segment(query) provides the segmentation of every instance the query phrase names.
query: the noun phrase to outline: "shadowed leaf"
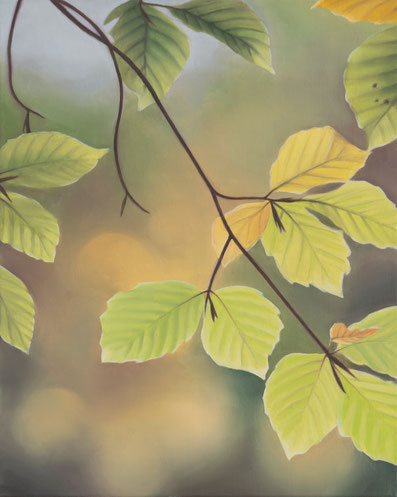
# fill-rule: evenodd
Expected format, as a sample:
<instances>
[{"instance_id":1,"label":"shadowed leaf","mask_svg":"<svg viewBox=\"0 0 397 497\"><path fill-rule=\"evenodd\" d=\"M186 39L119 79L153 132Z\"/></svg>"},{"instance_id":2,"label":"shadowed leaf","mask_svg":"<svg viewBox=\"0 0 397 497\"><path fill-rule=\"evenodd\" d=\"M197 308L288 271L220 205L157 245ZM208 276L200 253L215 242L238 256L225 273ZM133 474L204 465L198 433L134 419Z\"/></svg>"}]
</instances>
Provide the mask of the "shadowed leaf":
<instances>
[{"instance_id":1,"label":"shadowed leaf","mask_svg":"<svg viewBox=\"0 0 397 497\"><path fill-rule=\"evenodd\" d=\"M359 126L364 129L367 137L368 147L371 149L389 143L397 137L397 27L392 27L373 36L367 40L350 55L345 73L345 79L346 99L354 111Z\"/></svg>"},{"instance_id":2,"label":"shadowed leaf","mask_svg":"<svg viewBox=\"0 0 397 497\"><path fill-rule=\"evenodd\" d=\"M247 60L268 71L274 73L271 63L269 37L265 27L256 14L242 0L195 0L169 8L171 13L187 26L195 31L206 33L224 43L235 52Z\"/></svg>"},{"instance_id":3,"label":"shadowed leaf","mask_svg":"<svg viewBox=\"0 0 397 497\"><path fill-rule=\"evenodd\" d=\"M116 46L130 58L139 68L150 82L160 99L167 93L184 66L188 58L190 50L187 36L178 27L173 21L157 9L148 5L144 5L140 8L137 0L131 0L119 6L110 13L105 23L118 19L111 31ZM131 68L123 61L119 59L121 74L126 85L138 95L140 110L153 103L152 95Z\"/></svg>"}]
</instances>

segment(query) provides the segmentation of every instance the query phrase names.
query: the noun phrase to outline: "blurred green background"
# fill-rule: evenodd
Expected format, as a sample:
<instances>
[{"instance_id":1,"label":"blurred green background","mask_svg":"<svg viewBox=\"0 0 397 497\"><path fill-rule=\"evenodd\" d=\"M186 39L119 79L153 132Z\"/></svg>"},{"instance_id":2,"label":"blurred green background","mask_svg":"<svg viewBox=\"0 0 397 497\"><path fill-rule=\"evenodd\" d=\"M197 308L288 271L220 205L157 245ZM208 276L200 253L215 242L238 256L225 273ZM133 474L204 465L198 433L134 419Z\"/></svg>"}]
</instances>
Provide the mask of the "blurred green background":
<instances>
[{"instance_id":1,"label":"blurred green background","mask_svg":"<svg viewBox=\"0 0 397 497\"><path fill-rule=\"evenodd\" d=\"M198 334L174 354L143 364L100 364L100 317L113 293L134 287L138 282L180 278L204 288L216 259L210 241L210 226L216 215L210 197L158 110L153 106L137 114L135 96L129 92L121 130L121 155L129 187L152 214L146 215L129 204L122 218L118 217L122 194L110 152L91 174L70 187L46 192L34 191L32 195L60 219L61 239L54 265L35 261L5 245L0 246L0 263L25 281L36 303L36 326L29 356L0 343L1 405L0 495L89 495L120 496L156 495L395 496L396 470L389 464L371 461L335 430L319 445L288 463L277 437L263 411L262 396L265 383L253 375L216 366L203 352ZM190 31L192 56L164 102L208 174L219 189L230 194L263 194L268 189L269 169L283 143L290 134L310 127L330 125L357 146L365 148L366 140L344 98L343 73L349 53L372 34L383 28L367 23L351 23L324 10L310 8L315 0L248 0L269 28L275 77L253 66L211 38ZM108 52L69 23L47 0L25 0L14 36L15 87L25 102L46 116L46 120L32 118L32 130L59 130L97 147L110 147L117 103L117 86ZM338 320L349 324L395 301L395 258L392 252L350 242L352 272L345 278L344 299L285 282L259 245L253 249L254 255L325 342L331 325ZM285 328L271 360L271 369L285 353L317 351L303 331L245 260L236 261L219 274L215 287L238 283L258 288L281 309ZM23 114L11 101L6 81L5 47L15 0L0 0L1 72L1 143L21 133ZM396 200L395 143L374 151L359 177L382 187L390 198ZM75 0L75 4L101 24L118 0Z\"/></svg>"}]
</instances>

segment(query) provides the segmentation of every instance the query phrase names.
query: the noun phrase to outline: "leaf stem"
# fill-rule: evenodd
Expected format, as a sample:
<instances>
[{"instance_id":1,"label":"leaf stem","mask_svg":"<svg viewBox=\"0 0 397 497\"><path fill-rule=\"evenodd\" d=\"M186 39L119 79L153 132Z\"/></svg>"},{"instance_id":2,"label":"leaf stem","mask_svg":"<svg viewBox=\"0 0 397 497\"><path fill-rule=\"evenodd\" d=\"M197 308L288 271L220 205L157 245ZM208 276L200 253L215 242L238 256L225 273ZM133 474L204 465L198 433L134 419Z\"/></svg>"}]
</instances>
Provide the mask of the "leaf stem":
<instances>
[{"instance_id":1,"label":"leaf stem","mask_svg":"<svg viewBox=\"0 0 397 497\"><path fill-rule=\"evenodd\" d=\"M44 117L41 114L35 111L23 103L18 96L15 90L13 82L13 69L12 50L12 46L14 35L15 28L18 16L19 15L23 0L17 0L12 19L9 31L7 45L7 59L8 77L8 81L10 92L13 98L18 105L25 110L26 114L25 119L23 125L23 132L29 133L31 132L30 123L30 114L32 113L42 118Z\"/></svg>"},{"instance_id":2,"label":"leaf stem","mask_svg":"<svg viewBox=\"0 0 397 497\"><path fill-rule=\"evenodd\" d=\"M382 373L375 370L366 365L362 365L355 363L342 354L338 354L334 353L333 355L334 359L335 357L343 363L348 369L352 369L357 371L366 373L376 377L384 381L388 381L397 384L397 378L391 376L385 373Z\"/></svg>"},{"instance_id":3,"label":"leaf stem","mask_svg":"<svg viewBox=\"0 0 397 497\"><path fill-rule=\"evenodd\" d=\"M236 244L240 251L266 282L287 308L301 324L305 330L327 356L330 357L329 351L326 347L292 305L277 287L271 279L242 245L231 229L226 220L223 211L219 202L219 198L232 198L220 194L214 187L202 168L177 127L165 108L153 87L147 78L135 63L124 53L114 45L110 41L98 25L77 8L64 0L50 0L52 4L56 7L74 23L78 27L92 37L104 44L126 62L144 84L178 140L193 164L196 170L208 189L218 213L231 240ZM65 7L68 7L92 25L97 33L93 32L72 15ZM337 363L333 357L331 360Z\"/></svg>"},{"instance_id":4,"label":"leaf stem","mask_svg":"<svg viewBox=\"0 0 397 497\"><path fill-rule=\"evenodd\" d=\"M125 193L121 206L120 215L122 215L124 211L127 198L141 210L146 213L149 213L132 195L129 190L123 175L119 155L119 133L124 103L124 91L122 78L117 60L113 50L109 47L108 47L110 55L112 59L118 82L119 98L118 110L114 129L113 142L113 150L117 174L121 185ZM50 0L59 10L73 22L79 22L67 11L66 7L74 11L93 27L97 34L95 37L104 44L108 46L108 40L106 36L96 24L87 16L72 5L65 2L59 2ZM91 35L95 35L89 30L84 30ZM83 27L82 23L79 27Z\"/></svg>"},{"instance_id":5,"label":"leaf stem","mask_svg":"<svg viewBox=\"0 0 397 497\"><path fill-rule=\"evenodd\" d=\"M229 245L232 239L229 235L218 258L213 270L206 291L207 293L206 304L209 299L209 298L215 278L220 267L225 254Z\"/></svg>"}]
</instances>

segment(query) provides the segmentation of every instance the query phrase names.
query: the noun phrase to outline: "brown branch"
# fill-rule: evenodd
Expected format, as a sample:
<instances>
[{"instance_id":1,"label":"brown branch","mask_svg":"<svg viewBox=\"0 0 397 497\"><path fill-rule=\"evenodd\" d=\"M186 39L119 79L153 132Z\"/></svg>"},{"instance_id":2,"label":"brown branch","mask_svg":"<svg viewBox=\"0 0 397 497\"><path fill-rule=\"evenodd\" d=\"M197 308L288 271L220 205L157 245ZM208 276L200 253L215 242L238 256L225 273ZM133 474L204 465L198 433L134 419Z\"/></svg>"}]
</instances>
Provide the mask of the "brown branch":
<instances>
[{"instance_id":1,"label":"brown branch","mask_svg":"<svg viewBox=\"0 0 397 497\"><path fill-rule=\"evenodd\" d=\"M176 125L168 113L150 82L140 69L130 58L114 45L110 41L100 27L90 19L82 12L71 4L64 0L50 0L52 4L56 7L74 23L78 27L92 37L104 44L126 62L144 84L175 135L187 154L194 166L196 170L208 189L223 224L230 238L237 246L241 252L250 263L258 272L268 284L287 308L301 324L305 330L317 344L326 355L330 357L327 347L320 340L300 315L284 296L271 279L241 244L231 229L226 220L218 199L227 197L220 195L204 172ZM91 24L97 33L93 32L72 15L65 7L69 8ZM330 359L335 362L334 358Z\"/></svg>"},{"instance_id":2,"label":"brown branch","mask_svg":"<svg viewBox=\"0 0 397 497\"><path fill-rule=\"evenodd\" d=\"M25 110L26 114L25 119L23 125L23 131L27 133L31 133L30 122L30 114L32 113L42 118L44 117L39 113L27 106L21 101L16 92L14 87L13 80L13 71L12 50L12 46L15 28L18 16L20 12L21 7L23 0L17 0L12 19L9 31L7 45L7 55L8 77L8 81L10 92L13 98L18 105Z\"/></svg>"}]
</instances>

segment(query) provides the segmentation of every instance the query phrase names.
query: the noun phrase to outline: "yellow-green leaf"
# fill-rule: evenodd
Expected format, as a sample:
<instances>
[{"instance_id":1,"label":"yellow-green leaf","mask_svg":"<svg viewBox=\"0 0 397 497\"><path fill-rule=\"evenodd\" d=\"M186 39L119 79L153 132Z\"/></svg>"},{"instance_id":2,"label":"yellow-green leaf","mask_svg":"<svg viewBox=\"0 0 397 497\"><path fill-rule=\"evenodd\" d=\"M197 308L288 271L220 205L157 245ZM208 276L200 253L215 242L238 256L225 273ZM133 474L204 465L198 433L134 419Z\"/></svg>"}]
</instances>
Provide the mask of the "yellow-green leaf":
<instances>
[{"instance_id":1,"label":"yellow-green leaf","mask_svg":"<svg viewBox=\"0 0 397 497\"><path fill-rule=\"evenodd\" d=\"M396 355L397 333L396 329L397 317L397 307L388 307L370 314L360 322L350 325L348 330L363 329L379 329L376 333L358 342L346 345L341 345L338 350L354 362L361 365L366 365L377 371L393 376L397 376L397 364Z\"/></svg>"},{"instance_id":2,"label":"yellow-green leaf","mask_svg":"<svg viewBox=\"0 0 397 497\"><path fill-rule=\"evenodd\" d=\"M280 333L283 326L279 318L279 310L258 291L251 288L235 286L218 290L212 299L217 315L214 321L208 306L202 333L202 342L206 351L217 364L233 369L244 370L264 378L268 369L268 358L279 339Z\"/></svg>"},{"instance_id":3,"label":"yellow-green leaf","mask_svg":"<svg viewBox=\"0 0 397 497\"><path fill-rule=\"evenodd\" d=\"M338 401L341 392L333 376L329 362L322 354L290 354L282 359L277 365L267 382L264 395L265 412L269 417L272 425L279 437L288 459L298 454L303 454L314 445L319 443L337 424Z\"/></svg>"},{"instance_id":4,"label":"yellow-green leaf","mask_svg":"<svg viewBox=\"0 0 397 497\"><path fill-rule=\"evenodd\" d=\"M322 128L314 128L299 132L289 137L280 150L277 160L273 164L271 170L271 183L272 191L302 193L314 187L336 182L345 182L357 173L364 165L369 152L360 149L347 141L332 128L327 126Z\"/></svg>"},{"instance_id":5,"label":"yellow-green leaf","mask_svg":"<svg viewBox=\"0 0 397 497\"><path fill-rule=\"evenodd\" d=\"M262 68L274 73L271 63L271 59L269 37L265 27L256 14L242 0L195 0L168 8L173 15L190 28L196 31L206 33L214 37L228 46L235 52L251 62Z\"/></svg>"},{"instance_id":6,"label":"yellow-green leaf","mask_svg":"<svg viewBox=\"0 0 397 497\"><path fill-rule=\"evenodd\" d=\"M14 248L23 252L32 257L43 260L47 262L53 262L55 257L55 250L59 240L59 229L57 221L55 217L45 209L36 201L18 194L9 192L10 201L0 196L0 241L9 244Z\"/></svg>"},{"instance_id":7,"label":"yellow-green leaf","mask_svg":"<svg viewBox=\"0 0 397 497\"><path fill-rule=\"evenodd\" d=\"M101 316L102 333L101 342L103 362L118 362L133 361L140 362L160 357L167 353L173 353L181 343L190 339L197 329L204 305L204 298L194 286L187 283L175 281L160 282L140 284L130 291L118 293L108 301L107 311Z\"/></svg>"},{"instance_id":8,"label":"yellow-green leaf","mask_svg":"<svg viewBox=\"0 0 397 497\"><path fill-rule=\"evenodd\" d=\"M131 0L115 8L109 15L104 23L119 19L111 31L116 46L130 58L139 68L150 82L160 99L167 93L187 61L190 51L188 38L171 19L155 8L144 4L140 6L138 0ZM120 59L120 68L123 80L128 87L136 93L139 99L139 110L153 103L153 97L136 74L125 62Z\"/></svg>"},{"instance_id":9,"label":"yellow-green leaf","mask_svg":"<svg viewBox=\"0 0 397 497\"><path fill-rule=\"evenodd\" d=\"M276 206L280 219L285 229L285 233L280 231L273 218L268 223L261 240L267 254L273 256L280 271L290 283L299 283L305 286L312 285L322 290L343 297L342 287L344 274L348 273L350 269L348 258L350 250L345 241L342 232L327 227L305 209L303 202L295 202Z\"/></svg>"},{"instance_id":10,"label":"yellow-green leaf","mask_svg":"<svg viewBox=\"0 0 397 497\"><path fill-rule=\"evenodd\" d=\"M24 283L14 275L3 267L0 266L0 335L2 339L11 345L25 352L28 351L32 337L34 324L34 306L33 301Z\"/></svg>"},{"instance_id":11,"label":"yellow-green leaf","mask_svg":"<svg viewBox=\"0 0 397 497\"><path fill-rule=\"evenodd\" d=\"M224 215L232 231L244 248L248 249L254 245L259 239L264 231L271 214L271 207L269 202L261 202L257 203L247 203L239 206ZM228 234L224 226L221 218L217 218L213 224L212 231L212 243L219 258L219 256L228 238ZM225 266L241 253L236 244L232 241L227 249L222 261Z\"/></svg>"},{"instance_id":12,"label":"yellow-green leaf","mask_svg":"<svg viewBox=\"0 0 397 497\"><path fill-rule=\"evenodd\" d=\"M395 23L397 22L397 7L396 0L319 0L313 7L327 9L334 13L334 14L342 16L352 22L361 21L368 21L380 24Z\"/></svg>"},{"instance_id":13,"label":"yellow-green leaf","mask_svg":"<svg viewBox=\"0 0 397 497\"><path fill-rule=\"evenodd\" d=\"M389 200L380 188L363 181L354 181L341 186L337 189L324 194L311 195L304 198L305 205L312 210L327 217L355 241L359 243L369 243L379 248L397 247L397 211L394 204Z\"/></svg>"},{"instance_id":14,"label":"yellow-green leaf","mask_svg":"<svg viewBox=\"0 0 397 497\"><path fill-rule=\"evenodd\" d=\"M393 141L397 135L397 27L392 27L373 36L366 41L350 55L345 73L345 80L346 98L354 112L359 126L364 129L367 137L368 148L375 148Z\"/></svg>"},{"instance_id":15,"label":"yellow-green leaf","mask_svg":"<svg viewBox=\"0 0 397 497\"><path fill-rule=\"evenodd\" d=\"M106 153L108 149L95 149L75 139L58 132L37 132L22 135L17 138L9 140L0 150L0 176L17 176L6 184L14 185L38 188L48 188L64 186L75 182L95 167L99 159Z\"/></svg>"},{"instance_id":16,"label":"yellow-green leaf","mask_svg":"<svg viewBox=\"0 0 397 497\"><path fill-rule=\"evenodd\" d=\"M342 381L346 392L342 397L339 418L339 428L342 435L350 437L358 450L362 451L373 459L386 461L397 465L397 385L390 382L383 381L371 375L354 371L355 378L345 375Z\"/></svg>"}]
</instances>

